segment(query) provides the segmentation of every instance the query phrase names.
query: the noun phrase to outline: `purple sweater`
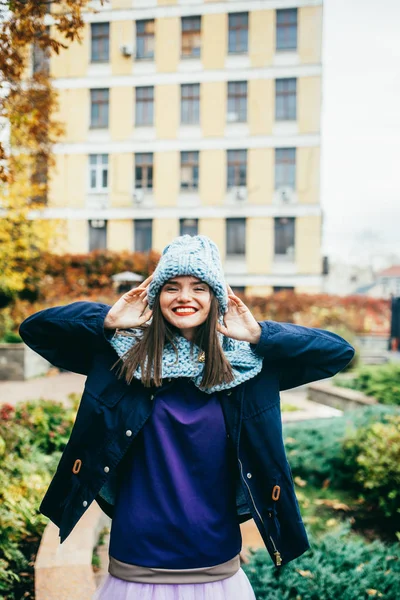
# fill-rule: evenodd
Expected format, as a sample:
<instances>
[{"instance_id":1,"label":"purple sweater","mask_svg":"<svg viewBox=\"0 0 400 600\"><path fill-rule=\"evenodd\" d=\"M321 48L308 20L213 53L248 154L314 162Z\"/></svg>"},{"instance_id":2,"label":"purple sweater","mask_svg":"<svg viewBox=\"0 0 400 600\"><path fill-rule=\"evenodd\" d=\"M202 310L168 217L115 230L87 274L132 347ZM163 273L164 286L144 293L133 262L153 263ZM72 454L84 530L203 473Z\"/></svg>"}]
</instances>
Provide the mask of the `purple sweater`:
<instances>
[{"instance_id":1,"label":"purple sweater","mask_svg":"<svg viewBox=\"0 0 400 600\"><path fill-rule=\"evenodd\" d=\"M153 413L133 443L124 460L112 523L109 555L128 564L167 569L185 569L206 567L224 563L241 551L241 534L236 515L234 480L235 458L227 438L223 415L217 394L210 395L201 391L188 379L180 378L156 394Z\"/></svg>"}]
</instances>

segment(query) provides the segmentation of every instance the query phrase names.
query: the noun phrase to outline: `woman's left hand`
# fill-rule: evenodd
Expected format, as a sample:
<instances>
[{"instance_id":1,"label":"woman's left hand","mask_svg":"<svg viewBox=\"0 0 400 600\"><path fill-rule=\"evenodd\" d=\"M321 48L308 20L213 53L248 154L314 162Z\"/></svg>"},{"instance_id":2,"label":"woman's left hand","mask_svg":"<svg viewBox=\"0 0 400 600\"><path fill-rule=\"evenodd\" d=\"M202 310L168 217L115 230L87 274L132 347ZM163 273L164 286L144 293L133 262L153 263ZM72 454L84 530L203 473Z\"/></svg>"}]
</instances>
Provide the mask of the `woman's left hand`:
<instances>
[{"instance_id":1,"label":"woman's left hand","mask_svg":"<svg viewBox=\"0 0 400 600\"><path fill-rule=\"evenodd\" d=\"M228 311L224 314L223 321L223 325L217 322L217 330L226 336L235 339L255 344L259 341L261 333L261 327L242 300L235 295L229 285L227 285L228 295Z\"/></svg>"}]
</instances>

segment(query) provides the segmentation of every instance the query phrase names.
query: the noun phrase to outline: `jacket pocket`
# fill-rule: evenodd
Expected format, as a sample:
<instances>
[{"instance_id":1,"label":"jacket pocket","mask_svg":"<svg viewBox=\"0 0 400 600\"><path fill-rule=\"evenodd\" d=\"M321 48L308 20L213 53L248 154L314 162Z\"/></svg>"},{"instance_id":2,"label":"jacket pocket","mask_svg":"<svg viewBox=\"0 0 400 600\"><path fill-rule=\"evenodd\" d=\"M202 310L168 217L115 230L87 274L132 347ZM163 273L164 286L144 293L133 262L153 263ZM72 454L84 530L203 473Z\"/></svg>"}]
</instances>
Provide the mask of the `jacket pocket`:
<instances>
[{"instance_id":1,"label":"jacket pocket","mask_svg":"<svg viewBox=\"0 0 400 600\"><path fill-rule=\"evenodd\" d=\"M85 386L85 393L90 395L103 404L110 408L114 407L121 399L127 391L126 389L122 389L116 385L112 382L104 387L103 389L99 388L95 389L92 385Z\"/></svg>"}]
</instances>

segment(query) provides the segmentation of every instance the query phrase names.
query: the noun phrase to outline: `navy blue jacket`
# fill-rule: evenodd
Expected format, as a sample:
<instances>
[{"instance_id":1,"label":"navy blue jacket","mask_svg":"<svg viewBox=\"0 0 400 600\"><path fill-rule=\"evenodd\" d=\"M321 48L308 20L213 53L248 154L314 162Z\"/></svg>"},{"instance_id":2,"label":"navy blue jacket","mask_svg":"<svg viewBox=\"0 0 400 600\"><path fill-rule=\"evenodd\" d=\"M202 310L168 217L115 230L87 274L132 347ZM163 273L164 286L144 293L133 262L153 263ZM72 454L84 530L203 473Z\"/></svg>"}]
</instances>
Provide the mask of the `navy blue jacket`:
<instances>
[{"instance_id":1,"label":"navy blue jacket","mask_svg":"<svg viewBox=\"0 0 400 600\"><path fill-rule=\"evenodd\" d=\"M105 513L112 518L118 475L128 448L151 414L155 397L161 388L146 388L136 378L129 385L110 369L118 357L108 341L103 326L105 317L111 307L102 303L76 302L68 305L43 310L27 318L20 326L20 334L25 343L55 366L88 376L72 431L54 476L40 506L40 512L51 519L60 529L61 543L65 540L92 502L96 500ZM264 358L262 371L255 377L231 389L218 393L224 414L227 432L237 456L236 490L237 515L240 522L253 518L275 566L285 564L307 551L309 544L294 489L293 481L283 442L279 391L331 376L345 367L354 355L354 348L338 335L323 330L270 321L261 321L261 340L251 348ZM162 388L171 385L170 381L163 380Z\"/></svg>"}]
</instances>

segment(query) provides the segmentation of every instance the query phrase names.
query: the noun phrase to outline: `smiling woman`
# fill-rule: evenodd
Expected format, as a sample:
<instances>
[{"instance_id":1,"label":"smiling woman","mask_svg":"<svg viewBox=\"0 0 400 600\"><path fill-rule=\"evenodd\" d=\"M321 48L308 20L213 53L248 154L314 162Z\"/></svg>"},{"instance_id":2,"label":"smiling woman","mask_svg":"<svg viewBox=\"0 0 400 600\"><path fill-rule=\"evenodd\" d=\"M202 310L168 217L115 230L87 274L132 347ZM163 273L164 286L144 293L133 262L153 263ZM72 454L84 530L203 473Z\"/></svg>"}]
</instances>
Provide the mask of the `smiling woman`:
<instances>
[{"instance_id":1,"label":"smiling woman","mask_svg":"<svg viewBox=\"0 0 400 600\"><path fill-rule=\"evenodd\" d=\"M276 568L303 554L309 547L282 439L279 391L335 374L349 363L355 351L343 338L326 331L270 321L257 322L250 311L225 282L218 248L208 237L184 235L167 245L153 274L138 287L124 294L112 307L101 303L83 302L47 309L29 317L19 328L24 341L54 365L88 375L71 438L39 509L60 528L61 543L66 539L94 498L112 520L109 554L109 573L92 600L255 600L254 593L240 564L241 536L239 523L253 518ZM73 469L78 460L81 469Z\"/></svg>"}]
</instances>

